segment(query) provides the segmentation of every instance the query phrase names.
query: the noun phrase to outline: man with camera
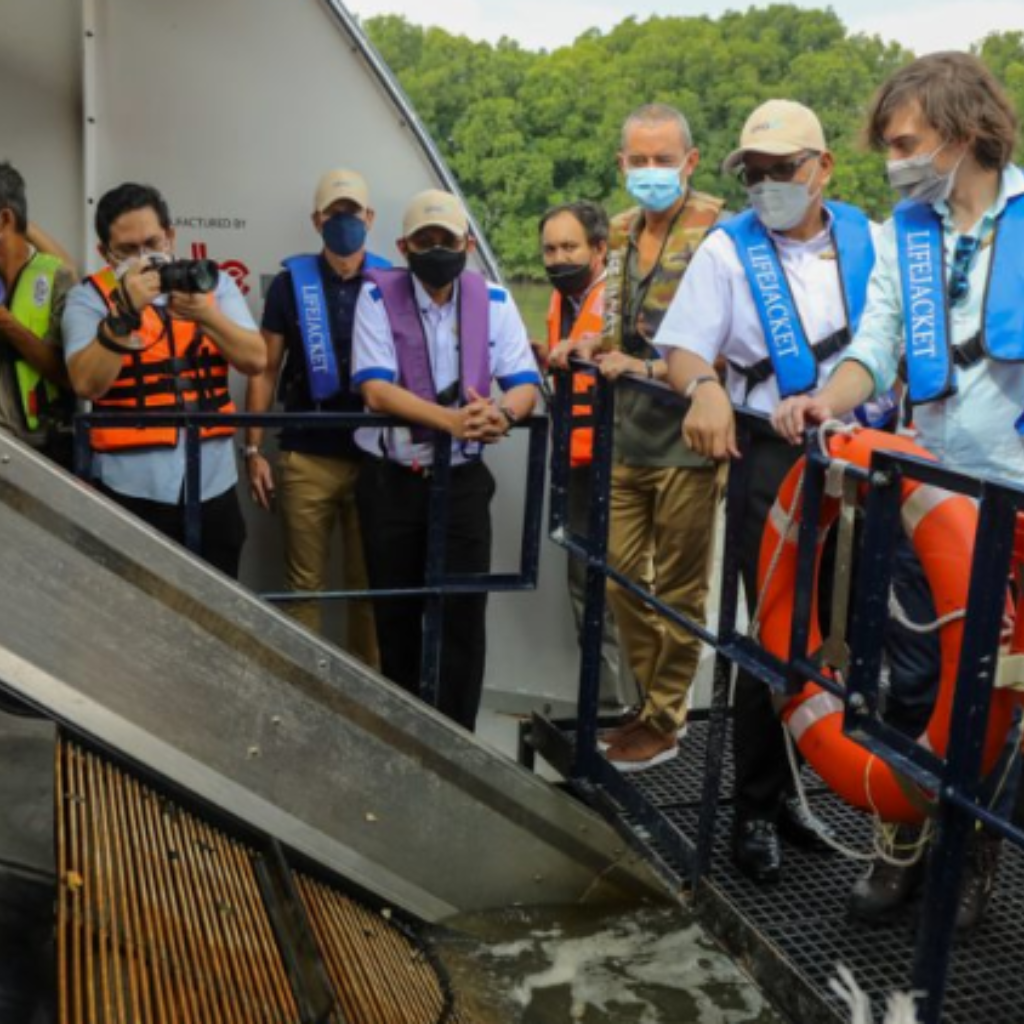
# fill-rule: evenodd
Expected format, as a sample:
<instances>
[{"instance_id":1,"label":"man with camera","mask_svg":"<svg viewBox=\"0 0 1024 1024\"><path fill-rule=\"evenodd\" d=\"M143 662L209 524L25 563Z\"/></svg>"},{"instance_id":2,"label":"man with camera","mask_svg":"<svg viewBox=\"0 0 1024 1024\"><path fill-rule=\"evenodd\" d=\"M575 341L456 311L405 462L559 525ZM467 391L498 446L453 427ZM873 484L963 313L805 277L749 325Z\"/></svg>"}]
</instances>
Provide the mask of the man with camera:
<instances>
[{"instance_id":1,"label":"man with camera","mask_svg":"<svg viewBox=\"0 0 1024 1024\"><path fill-rule=\"evenodd\" d=\"M228 389L229 366L249 377L264 370L266 348L236 284L208 261L173 261L174 233L166 200L151 186L126 183L103 195L97 206L95 221L100 254L109 264L70 292L63 317L65 352L72 387L79 396L92 401L95 411L198 412L235 412ZM139 426L135 421L92 428L93 477L102 491L169 537L182 542L185 530L185 431L173 426ZM201 429L201 557L236 578L245 531L235 488L237 477L230 426L210 426Z\"/></svg>"}]
</instances>

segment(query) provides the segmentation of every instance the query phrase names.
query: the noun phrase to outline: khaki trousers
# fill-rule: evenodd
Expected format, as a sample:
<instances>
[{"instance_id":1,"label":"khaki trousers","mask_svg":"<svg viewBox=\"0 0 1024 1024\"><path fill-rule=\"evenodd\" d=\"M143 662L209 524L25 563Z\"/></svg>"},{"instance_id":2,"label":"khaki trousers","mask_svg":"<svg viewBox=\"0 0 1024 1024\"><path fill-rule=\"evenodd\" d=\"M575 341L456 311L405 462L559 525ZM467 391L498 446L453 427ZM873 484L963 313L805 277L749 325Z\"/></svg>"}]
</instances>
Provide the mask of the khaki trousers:
<instances>
[{"instance_id":1,"label":"khaki trousers","mask_svg":"<svg viewBox=\"0 0 1024 1024\"><path fill-rule=\"evenodd\" d=\"M328 572L331 538L336 522L340 523L342 544L342 579L345 590L365 590L369 586L355 496L362 463L354 460L313 455L292 451L283 451L278 460L278 499L282 519L285 556L285 582L287 590L318 592L328 589ZM346 649L370 667L379 669L380 662L371 600L351 600L346 602ZM291 616L316 632L322 632L322 608L319 601L287 602L282 607Z\"/></svg>"},{"instance_id":2,"label":"khaki trousers","mask_svg":"<svg viewBox=\"0 0 1024 1024\"><path fill-rule=\"evenodd\" d=\"M722 487L718 468L651 468L614 465L612 481L609 562L619 572L648 589L670 607L701 624L704 620L710 563L714 547L716 509ZM624 654L646 699L640 716L662 732L674 732L685 722L687 698L700 655L701 641L682 627L669 621L611 580L607 594L617 624Z\"/></svg>"}]
</instances>

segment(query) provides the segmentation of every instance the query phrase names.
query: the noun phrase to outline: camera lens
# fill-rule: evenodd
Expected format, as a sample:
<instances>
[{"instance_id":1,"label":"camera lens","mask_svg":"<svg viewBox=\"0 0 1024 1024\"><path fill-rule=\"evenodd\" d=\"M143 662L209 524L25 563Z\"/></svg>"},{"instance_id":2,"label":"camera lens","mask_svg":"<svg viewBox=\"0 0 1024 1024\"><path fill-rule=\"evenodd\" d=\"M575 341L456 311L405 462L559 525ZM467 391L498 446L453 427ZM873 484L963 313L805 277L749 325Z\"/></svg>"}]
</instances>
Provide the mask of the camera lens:
<instances>
[{"instance_id":1,"label":"camera lens","mask_svg":"<svg viewBox=\"0 0 1024 1024\"><path fill-rule=\"evenodd\" d=\"M208 293L214 291L219 279L219 268L214 260L180 260L161 265L159 269L161 292L166 293L174 291L191 294Z\"/></svg>"}]
</instances>

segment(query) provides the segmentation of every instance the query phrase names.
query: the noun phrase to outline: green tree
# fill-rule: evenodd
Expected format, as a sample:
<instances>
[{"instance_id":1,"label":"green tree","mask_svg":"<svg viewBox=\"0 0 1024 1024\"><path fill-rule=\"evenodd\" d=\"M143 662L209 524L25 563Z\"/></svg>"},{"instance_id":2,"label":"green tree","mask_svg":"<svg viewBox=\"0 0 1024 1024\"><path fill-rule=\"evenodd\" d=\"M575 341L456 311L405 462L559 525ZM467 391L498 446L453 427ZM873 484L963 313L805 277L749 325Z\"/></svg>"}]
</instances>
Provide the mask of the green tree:
<instances>
[{"instance_id":1,"label":"green tree","mask_svg":"<svg viewBox=\"0 0 1024 1024\"><path fill-rule=\"evenodd\" d=\"M746 204L739 182L720 173L721 162L736 145L741 127L752 110L770 97L789 98L805 103L818 113L838 163L829 194L863 207L875 217L886 217L894 197L885 180L883 157L868 150L861 136L865 113L876 86L914 54L875 37L849 33L835 12L777 4L717 17L629 17L606 33L593 29L581 33L572 45L534 53L505 38L494 46L390 16L368 19L364 28L398 78L454 172L507 275L540 278L536 220L550 204L582 198L601 202L613 213L630 205L616 166L622 122L632 109L644 102L668 102L686 113L701 155L693 186L725 196L734 211ZM1024 112L1024 31L989 35L974 49L1006 86L1018 109ZM1024 140L1020 142L1017 158L1024 158Z\"/></svg>"}]
</instances>

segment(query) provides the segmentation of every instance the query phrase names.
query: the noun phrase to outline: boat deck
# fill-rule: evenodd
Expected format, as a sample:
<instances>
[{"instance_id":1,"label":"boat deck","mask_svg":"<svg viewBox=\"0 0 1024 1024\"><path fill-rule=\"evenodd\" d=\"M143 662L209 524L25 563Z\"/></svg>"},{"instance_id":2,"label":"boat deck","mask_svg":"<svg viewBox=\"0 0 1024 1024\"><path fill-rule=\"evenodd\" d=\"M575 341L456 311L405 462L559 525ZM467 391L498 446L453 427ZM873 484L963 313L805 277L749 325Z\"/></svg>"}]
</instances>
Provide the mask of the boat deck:
<instances>
[{"instance_id":1,"label":"boat deck","mask_svg":"<svg viewBox=\"0 0 1024 1024\"><path fill-rule=\"evenodd\" d=\"M849 1013L827 985L838 963L846 964L871 999L879 1016L889 993L909 988L915 935L916 905L886 926L867 926L847 918L846 896L864 866L837 854L809 852L786 845L783 879L775 886L759 886L734 869L728 850L733 814L729 799L719 803L711 872L702 881L696 902L701 921L744 965L780 1010L801 1024L848 1023ZM997 888L982 926L956 947L945 1002L944 1020L951 1024L1022 1024L1024 1000L1024 852L1006 843ZM664 868L685 884L697 836L708 729L707 721L692 721L675 761L629 776L625 786L610 768L608 785L583 786L580 792L661 860ZM842 843L862 851L870 846L871 832L867 817L841 803L805 770L811 807L836 830ZM528 739L535 751L565 772L573 755L572 723L535 721ZM731 752L727 743L722 793L732 790Z\"/></svg>"}]
</instances>

